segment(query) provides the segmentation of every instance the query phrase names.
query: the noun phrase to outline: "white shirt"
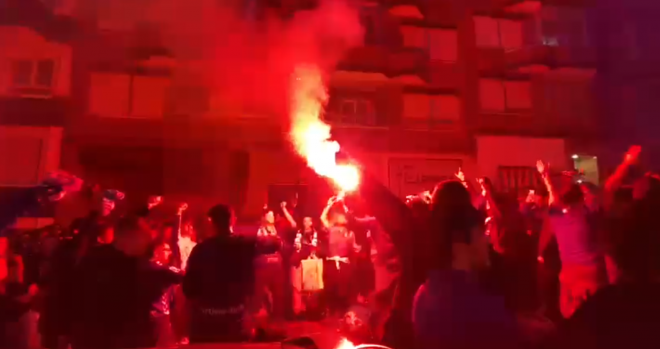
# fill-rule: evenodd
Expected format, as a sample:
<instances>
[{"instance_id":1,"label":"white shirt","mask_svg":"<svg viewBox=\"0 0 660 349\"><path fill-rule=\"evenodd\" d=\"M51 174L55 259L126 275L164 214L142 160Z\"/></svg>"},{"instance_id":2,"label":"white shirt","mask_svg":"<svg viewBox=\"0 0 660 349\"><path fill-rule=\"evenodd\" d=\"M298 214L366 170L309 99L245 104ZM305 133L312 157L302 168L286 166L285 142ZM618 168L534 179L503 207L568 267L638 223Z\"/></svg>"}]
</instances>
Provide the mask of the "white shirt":
<instances>
[{"instance_id":1,"label":"white shirt","mask_svg":"<svg viewBox=\"0 0 660 349\"><path fill-rule=\"evenodd\" d=\"M177 243L179 248L181 260L181 269L186 271L187 261L193 249L197 243L191 240L190 237L180 237Z\"/></svg>"}]
</instances>

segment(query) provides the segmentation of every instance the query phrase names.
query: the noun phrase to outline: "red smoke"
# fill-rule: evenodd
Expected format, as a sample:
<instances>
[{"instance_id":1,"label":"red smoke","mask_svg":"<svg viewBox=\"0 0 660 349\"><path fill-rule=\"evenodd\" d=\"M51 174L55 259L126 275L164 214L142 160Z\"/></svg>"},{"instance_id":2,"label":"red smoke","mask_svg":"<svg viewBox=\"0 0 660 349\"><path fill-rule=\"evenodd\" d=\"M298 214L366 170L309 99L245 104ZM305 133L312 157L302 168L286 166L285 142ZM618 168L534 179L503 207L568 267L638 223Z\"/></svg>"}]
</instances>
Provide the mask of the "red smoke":
<instances>
[{"instance_id":1,"label":"red smoke","mask_svg":"<svg viewBox=\"0 0 660 349\"><path fill-rule=\"evenodd\" d=\"M316 10L299 12L290 20L285 22L274 17L268 18L265 23L250 23L238 20L233 27L224 32L217 33L215 50L212 63L214 76L212 83L217 91L230 101L239 102L243 108L280 115L288 115L288 95L292 75L297 65L304 64L314 64L327 73L333 69L348 48L361 42L362 32L357 11L342 1L336 0L326 0Z\"/></svg>"},{"instance_id":2,"label":"red smoke","mask_svg":"<svg viewBox=\"0 0 660 349\"><path fill-rule=\"evenodd\" d=\"M292 74L296 65L304 63L316 65L326 73L332 70L348 48L361 44L363 33L360 23L358 10L343 0L320 0L317 9L297 12L290 20L283 20L273 13L260 20L251 20L244 10L247 2L264 3L258 0L80 0L76 3L78 16L93 19L119 27L131 28L137 25L154 29L160 34L160 43L170 49L180 63L174 83L182 83L186 85L202 85L212 88L213 99L221 101L215 113L229 117L236 113L283 117L288 114L288 93Z\"/></svg>"}]
</instances>

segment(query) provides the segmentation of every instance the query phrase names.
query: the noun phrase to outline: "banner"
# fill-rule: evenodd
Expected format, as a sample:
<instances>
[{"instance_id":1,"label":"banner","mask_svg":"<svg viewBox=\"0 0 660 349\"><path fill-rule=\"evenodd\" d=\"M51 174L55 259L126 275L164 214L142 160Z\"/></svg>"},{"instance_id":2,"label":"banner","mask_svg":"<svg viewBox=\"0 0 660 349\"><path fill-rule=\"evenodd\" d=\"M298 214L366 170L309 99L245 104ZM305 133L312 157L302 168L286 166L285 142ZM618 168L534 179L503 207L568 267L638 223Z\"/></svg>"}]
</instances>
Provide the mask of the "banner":
<instances>
[{"instance_id":1,"label":"banner","mask_svg":"<svg viewBox=\"0 0 660 349\"><path fill-rule=\"evenodd\" d=\"M500 166L498 169L498 175L497 188L501 191L510 193L521 194L521 191L532 188L537 188L541 183L541 179L535 167L521 166Z\"/></svg>"}]
</instances>

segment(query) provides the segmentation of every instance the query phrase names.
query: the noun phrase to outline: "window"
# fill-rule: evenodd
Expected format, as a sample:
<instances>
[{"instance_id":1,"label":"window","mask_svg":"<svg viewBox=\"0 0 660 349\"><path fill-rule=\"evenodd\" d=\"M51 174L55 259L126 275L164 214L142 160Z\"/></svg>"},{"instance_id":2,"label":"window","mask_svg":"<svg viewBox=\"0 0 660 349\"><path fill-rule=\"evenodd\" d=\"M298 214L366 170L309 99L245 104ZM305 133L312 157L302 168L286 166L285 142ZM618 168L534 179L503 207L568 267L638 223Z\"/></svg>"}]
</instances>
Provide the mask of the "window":
<instances>
[{"instance_id":1,"label":"window","mask_svg":"<svg viewBox=\"0 0 660 349\"><path fill-rule=\"evenodd\" d=\"M129 116L130 104L130 90L131 78L129 74L97 73L91 74L88 110L90 114L105 117L118 117L123 118Z\"/></svg>"},{"instance_id":2,"label":"window","mask_svg":"<svg viewBox=\"0 0 660 349\"><path fill-rule=\"evenodd\" d=\"M209 111L211 100L211 93L208 88L200 86L175 86L169 90L167 101L167 113L170 115L188 115L203 114Z\"/></svg>"},{"instance_id":3,"label":"window","mask_svg":"<svg viewBox=\"0 0 660 349\"><path fill-rule=\"evenodd\" d=\"M478 16L474 17L476 44L479 47L499 47L500 45L498 22L495 18Z\"/></svg>"},{"instance_id":4,"label":"window","mask_svg":"<svg viewBox=\"0 0 660 349\"><path fill-rule=\"evenodd\" d=\"M507 109L529 109L532 107L531 98L531 83L527 81L504 81L503 84L506 95L506 98L505 98Z\"/></svg>"},{"instance_id":5,"label":"window","mask_svg":"<svg viewBox=\"0 0 660 349\"><path fill-rule=\"evenodd\" d=\"M362 26L364 30L364 45L377 45L378 42L377 37L374 19L371 14L361 14L360 21Z\"/></svg>"},{"instance_id":6,"label":"window","mask_svg":"<svg viewBox=\"0 0 660 349\"><path fill-rule=\"evenodd\" d=\"M163 116L165 105L165 99L170 83L170 79L165 77L141 76L133 76L132 87L132 103L131 116L143 118L158 118Z\"/></svg>"},{"instance_id":7,"label":"window","mask_svg":"<svg viewBox=\"0 0 660 349\"><path fill-rule=\"evenodd\" d=\"M555 7L549 6L543 8L541 16L539 19L541 28L544 45L554 46L583 47L588 45L586 18L588 13L581 9L571 9L564 7Z\"/></svg>"},{"instance_id":8,"label":"window","mask_svg":"<svg viewBox=\"0 0 660 349\"><path fill-rule=\"evenodd\" d=\"M442 30L434 29L427 31L429 38L429 52L431 60L434 60L450 62L456 62L457 58L457 32L454 30Z\"/></svg>"},{"instance_id":9,"label":"window","mask_svg":"<svg viewBox=\"0 0 660 349\"><path fill-rule=\"evenodd\" d=\"M445 95L409 94L404 94L403 99L403 113L404 123L409 126L413 126L417 125L427 127L431 125L453 124L460 116L460 104L457 96Z\"/></svg>"},{"instance_id":10,"label":"window","mask_svg":"<svg viewBox=\"0 0 660 349\"><path fill-rule=\"evenodd\" d=\"M452 123L456 121L460 118L460 102L458 97L449 95L440 95L431 97L432 107L431 118L434 123L441 124L448 124Z\"/></svg>"},{"instance_id":11,"label":"window","mask_svg":"<svg viewBox=\"0 0 660 349\"><path fill-rule=\"evenodd\" d=\"M551 114L562 118L573 119L579 119L589 116L592 102L592 86L590 79L577 79L557 78L553 79L545 78L542 86L544 94L543 100L545 111Z\"/></svg>"},{"instance_id":12,"label":"window","mask_svg":"<svg viewBox=\"0 0 660 349\"><path fill-rule=\"evenodd\" d=\"M404 94L403 99L403 118L408 120L410 123L410 120L428 120L430 116L431 110L431 105L430 96L423 94Z\"/></svg>"},{"instance_id":13,"label":"window","mask_svg":"<svg viewBox=\"0 0 660 349\"><path fill-rule=\"evenodd\" d=\"M527 81L504 81L492 79L480 79L480 101L481 109L485 111L498 112L505 112L513 110L529 109L532 107L531 96L531 83Z\"/></svg>"},{"instance_id":14,"label":"window","mask_svg":"<svg viewBox=\"0 0 660 349\"><path fill-rule=\"evenodd\" d=\"M329 121L347 125L376 126L377 124L374 105L371 101L365 98L341 98L333 103L325 118Z\"/></svg>"},{"instance_id":15,"label":"window","mask_svg":"<svg viewBox=\"0 0 660 349\"><path fill-rule=\"evenodd\" d=\"M503 48L507 50L514 50L523 47L523 23L520 21L501 19L497 19L489 17L476 16L474 18L476 41L477 47L492 48Z\"/></svg>"},{"instance_id":16,"label":"window","mask_svg":"<svg viewBox=\"0 0 660 349\"><path fill-rule=\"evenodd\" d=\"M32 80L33 62L28 60L21 60L13 63L12 70L13 77L12 82L14 86L31 86Z\"/></svg>"},{"instance_id":17,"label":"window","mask_svg":"<svg viewBox=\"0 0 660 349\"><path fill-rule=\"evenodd\" d=\"M489 79L481 79L479 83L480 103L482 111L495 111L502 112L506 110L504 85L503 87L502 81Z\"/></svg>"},{"instance_id":18,"label":"window","mask_svg":"<svg viewBox=\"0 0 660 349\"><path fill-rule=\"evenodd\" d=\"M37 63L37 69L35 79L35 86L51 87L53 83L53 79L55 70L55 64L53 60L42 60Z\"/></svg>"},{"instance_id":19,"label":"window","mask_svg":"<svg viewBox=\"0 0 660 349\"><path fill-rule=\"evenodd\" d=\"M18 92L28 94L50 94L54 83L55 65L55 60L17 60L12 63L12 87Z\"/></svg>"},{"instance_id":20,"label":"window","mask_svg":"<svg viewBox=\"0 0 660 349\"><path fill-rule=\"evenodd\" d=\"M427 48L427 42L425 32L423 28L414 26L401 26L401 31L403 38L405 48L406 47Z\"/></svg>"},{"instance_id":21,"label":"window","mask_svg":"<svg viewBox=\"0 0 660 349\"><path fill-rule=\"evenodd\" d=\"M507 50L513 50L521 48L523 45L523 23L519 21L509 20L498 20L500 35L500 41L501 47Z\"/></svg>"}]
</instances>

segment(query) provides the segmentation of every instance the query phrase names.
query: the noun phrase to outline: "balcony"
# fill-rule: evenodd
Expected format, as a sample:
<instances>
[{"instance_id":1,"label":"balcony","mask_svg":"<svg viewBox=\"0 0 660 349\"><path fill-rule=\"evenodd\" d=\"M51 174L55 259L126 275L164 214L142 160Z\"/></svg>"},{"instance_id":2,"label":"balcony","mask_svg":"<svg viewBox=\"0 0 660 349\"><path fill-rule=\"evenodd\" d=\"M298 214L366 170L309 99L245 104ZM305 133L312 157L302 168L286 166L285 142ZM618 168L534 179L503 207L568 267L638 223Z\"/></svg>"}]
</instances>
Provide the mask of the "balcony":
<instances>
[{"instance_id":1,"label":"balcony","mask_svg":"<svg viewBox=\"0 0 660 349\"><path fill-rule=\"evenodd\" d=\"M36 126L60 127L65 125L68 116L72 115L73 109L73 105L69 99L61 98L45 99L33 98L0 98L0 124L5 125Z\"/></svg>"},{"instance_id":2,"label":"balcony","mask_svg":"<svg viewBox=\"0 0 660 349\"><path fill-rule=\"evenodd\" d=\"M539 17L517 20L486 17L475 17L476 43L478 53L478 68L482 75L506 77L519 77L528 76L532 73L544 72L557 69L569 68L593 73L596 65L596 49L590 45L585 33L584 24L575 13L576 18L567 22L545 21Z\"/></svg>"},{"instance_id":3,"label":"balcony","mask_svg":"<svg viewBox=\"0 0 660 349\"><path fill-rule=\"evenodd\" d=\"M26 187L10 187L0 186L0 202L6 203L9 202L23 202L25 199L26 191ZM39 205L35 207L29 207L29 210L21 214L19 220L20 222L20 218L50 218L54 217L55 213L55 205Z\"/></svg>"},{"instance_id":4,"label":"balcony","mask_svg":"<svg viewBox=\"0 0 660 349\"><path fill-rule=\"evenodd\" d=\"M383 47L369 46L354 49L348 52L345 59L338 66L338 70L355 71L369 73L381 73L388 77L394 77L402 75L415 75L427 80L429 76L428 65L428 56L422 49L404 49L393 51Z\"/></svg>"},{"instance_id":5,"label":"balcony","mask_svg":"<svg viewBox=\"0 0 660 349\"><path fill-rule=\"evenodd\" d=\"M546 118L542 113L537 113L531 110L527 112L509 113L503 113L483 112L479 114L476 121L475 130L479 134L502 135L522 135L536 137L557 137L561 138L570 137L580 138L585 140L596 136L597 132L592 126L591 121L580 119L581 120L560 119L553 117Z\"/></svg>"},{"instance_id":6,"label":"balcony","mask_svg":"<svg viewBox=\"0 0 660 349\"><path fill-rule=\"evenodd\" d=\"M491 0L494 4L494 8L502 10L505 14L522 15L532 15L538 13L545 6L552 6L571 7L582 8L596 5L596 0Z\"/></svg>"},{"instance_id":7,"label":"balcony","mask_svg":"<svg viewBox=\"0 0 660 349\"><path fill-rule=\"evenodd\" d=\"M480 56L479 63L480 71L485 74L492 75L501 75L513 77L527 76L532 73L546 72L552 70L570 68L582 70L586 72L591 72L595 71L597 57L594 49L587 47L573 47L542 45L529 46L508 50L484 50Z\"/></svg>"},{"instance_id":8,"label":"balcony","mask_svg":"<svg viewBox=\"0 0 660 349\"><path fill-rule=\"evenodd\" d=\"M59 11L53 11L44 1L36 0L5 0L0 2L0 25L28 27L43 36L46 40L57 42L69 42L76 36L79 29L77 24L67 16L60 16Z\"/></svg>"},{"instance_id":9,"label":"balcony","mask_svg":"<svg viewBox=\"0 0 660 349\"><path fill-rule=\"evenodd\" d=\"M448 152L453 153L468 152L471 146L472 139L460 133L452 131L407 130L398 128L384 129L374 129L338 128L333 130L333 137L339 141L345 149L357 149L376 152L428 153L437 153Z\"/></svg>"},{"instance_id":10,"label":"balcony","mask_svg":"<svg viewBox=\"0 0 660 349\"><path fill-rule=\"evenodd\" d=\"M572 76L567 78L564 74L553 72L530 81L519 81L487 79L482 79L480 86L481 100L481 111L473 127L476 132L485 134L522 135L545 137L574 137L587 138L595 136L597 132L593 109L591 79L579 80ZM502 86L498 90L498 82Z\"/></svg>"}]
</instances>

